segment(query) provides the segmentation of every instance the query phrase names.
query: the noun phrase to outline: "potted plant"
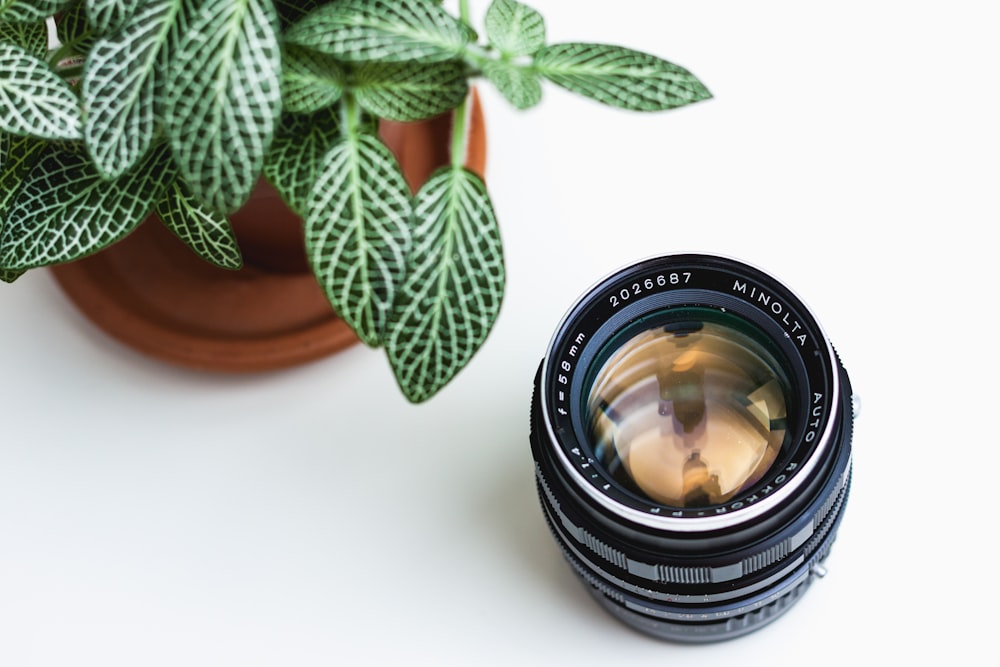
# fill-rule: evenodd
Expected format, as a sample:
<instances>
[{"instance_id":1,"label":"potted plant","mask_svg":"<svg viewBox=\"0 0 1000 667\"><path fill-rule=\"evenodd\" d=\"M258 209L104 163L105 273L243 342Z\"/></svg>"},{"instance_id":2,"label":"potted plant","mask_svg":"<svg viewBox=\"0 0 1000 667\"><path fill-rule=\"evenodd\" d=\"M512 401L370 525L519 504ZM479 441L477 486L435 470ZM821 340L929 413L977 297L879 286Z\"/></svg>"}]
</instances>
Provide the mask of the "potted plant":
<instances>
[{"instance_id":1,"label":"potted plant","mask_svg":"<svg viewBox=\"0 0 1000 667\"><path fill-rule=\"evenodd\" d=\"M403 392L411 401L425 401L449 381L481 346L501 309L505 275L499 227L482 177L464 167L470 82L484 77L518 110L540 102L543 79L606 104L639 111L665 110L709 98L708 90L689 72L660 58L623 47L584 43L549 44L540 13L514 0L494 0L485 15L481 35L471 28L467 0L453 13L431 0L7 0L0 4L0 278L11 283L26 270L77 261L120 242L153 213L203 260L236 271L243 259L228 219L243 209L263 177L301 219L308 265L333 309L368 346L384 348ZM376 133L379 119L409 123L448 112L453 113L450 160L412 194L395 158Z\"/></svg>"}]
</instances>

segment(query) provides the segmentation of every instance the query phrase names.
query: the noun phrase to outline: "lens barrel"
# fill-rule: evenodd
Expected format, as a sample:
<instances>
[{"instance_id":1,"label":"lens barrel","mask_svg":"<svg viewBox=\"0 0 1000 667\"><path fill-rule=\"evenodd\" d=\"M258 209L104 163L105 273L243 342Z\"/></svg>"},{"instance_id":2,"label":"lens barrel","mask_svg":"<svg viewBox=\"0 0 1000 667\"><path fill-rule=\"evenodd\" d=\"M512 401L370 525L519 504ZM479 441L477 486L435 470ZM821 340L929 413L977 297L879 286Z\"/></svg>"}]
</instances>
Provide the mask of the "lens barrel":
<instances>
[{"instance_id":1,"label":"lens barrel","mask_svg":"<svg viewBox=\"0 0 1000 667\"><path fill-rule=\"evenodd\" d=\"M603 608L633 628L661 638L681 642L710 642L741 636L775 620L795 603L817 576L835 538L850 488L853 399L849 378L819 324L802 301L776 279L744 263L718 256L686 254L648 259L618 271L589 290L565 315L538 370L531 410L531 442L541 507L554 536L577 575Z\"/></svg>"}]
</instances>

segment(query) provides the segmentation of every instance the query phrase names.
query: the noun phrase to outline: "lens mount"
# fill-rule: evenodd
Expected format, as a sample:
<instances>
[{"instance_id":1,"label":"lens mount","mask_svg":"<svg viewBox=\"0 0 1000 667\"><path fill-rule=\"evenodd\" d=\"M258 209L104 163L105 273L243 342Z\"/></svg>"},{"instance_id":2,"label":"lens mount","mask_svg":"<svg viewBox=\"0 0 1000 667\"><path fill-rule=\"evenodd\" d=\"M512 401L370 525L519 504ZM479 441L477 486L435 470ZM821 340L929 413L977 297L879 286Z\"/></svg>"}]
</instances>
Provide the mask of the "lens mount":
<instances>
[{"instance_id":1,"label":"lens mount","mask_svg":"<svg viewBox=\"0 0 1000 667\"><path fill-rule=\"evenodd\" d=\"M706 255L673 255L640 261L603 279L574 304L557 329L539 369L532 409L532 444L541 503L554 534L569 562L606 608L635 628L678 641L709 641L743 634L777 617L805 590L833 540L849 488L852 424L850 383L830 343L806 305L783 284L756 268L728 258Z\"/></svg>"}]
</instances>

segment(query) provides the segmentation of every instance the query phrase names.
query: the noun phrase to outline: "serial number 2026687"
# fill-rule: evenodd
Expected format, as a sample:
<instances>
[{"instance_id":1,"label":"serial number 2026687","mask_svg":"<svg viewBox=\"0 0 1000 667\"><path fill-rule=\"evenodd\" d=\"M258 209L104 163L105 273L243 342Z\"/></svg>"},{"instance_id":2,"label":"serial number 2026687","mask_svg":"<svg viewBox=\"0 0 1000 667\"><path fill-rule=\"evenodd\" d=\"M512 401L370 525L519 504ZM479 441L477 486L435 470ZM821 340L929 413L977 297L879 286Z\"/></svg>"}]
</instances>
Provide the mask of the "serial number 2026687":
<instances>
[{"instance_id":1,"label":"serial number 2026687","mask_svg":"<svg viewBox=\"0 0 1000 667\"><path fill-rule=\"evenodd\" d=\"M680 272L678 273L660 274L653 277L648 277L642 280L634 282L630 287L623 287L616 294L611 294L609 298L611 306L616 308L631 299L649 291L659 288L688 284L693 274L689 272Z\"/></svg>"}]
</instances>

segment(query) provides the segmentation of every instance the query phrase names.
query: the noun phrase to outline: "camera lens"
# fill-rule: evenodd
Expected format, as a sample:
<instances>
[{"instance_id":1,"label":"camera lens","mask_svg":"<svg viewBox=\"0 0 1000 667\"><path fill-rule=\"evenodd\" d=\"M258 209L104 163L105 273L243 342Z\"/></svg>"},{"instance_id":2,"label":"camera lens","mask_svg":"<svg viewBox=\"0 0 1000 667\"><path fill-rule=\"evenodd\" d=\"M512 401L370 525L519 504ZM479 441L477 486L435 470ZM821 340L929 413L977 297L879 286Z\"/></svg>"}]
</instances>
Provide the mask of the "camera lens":
<instances>
[{"instance_id":1,"label":"camera lens","mask_svg":"<svg viewBox=\"0 0 1000 667\"><path fill-rule=\"evenodd\" d=\"M764 626L789 609L820 573L840 522L851 483L852 394L848 376L814 316L787 287L754 267L726 258L707 255L673 255L646 260L616 272L585 293L561 322L538 371L532 403L531 442L541 505L549 525L568 562L600 604L631 627L664 639L685 642L708 642L736 637Z\"/></svg>"}]
</instances>

